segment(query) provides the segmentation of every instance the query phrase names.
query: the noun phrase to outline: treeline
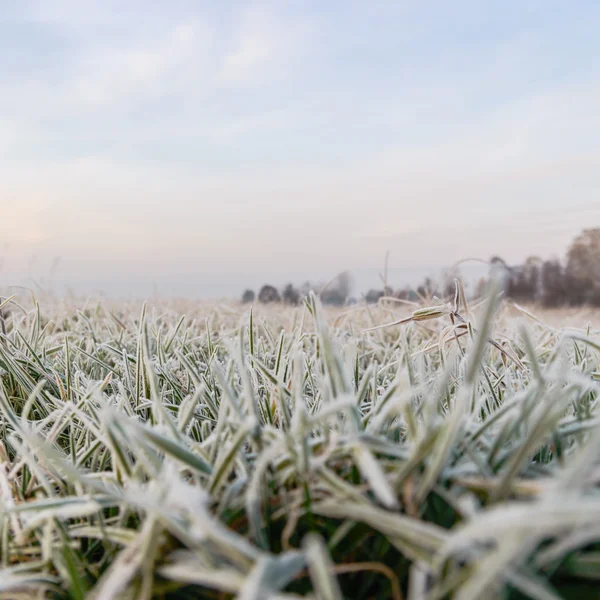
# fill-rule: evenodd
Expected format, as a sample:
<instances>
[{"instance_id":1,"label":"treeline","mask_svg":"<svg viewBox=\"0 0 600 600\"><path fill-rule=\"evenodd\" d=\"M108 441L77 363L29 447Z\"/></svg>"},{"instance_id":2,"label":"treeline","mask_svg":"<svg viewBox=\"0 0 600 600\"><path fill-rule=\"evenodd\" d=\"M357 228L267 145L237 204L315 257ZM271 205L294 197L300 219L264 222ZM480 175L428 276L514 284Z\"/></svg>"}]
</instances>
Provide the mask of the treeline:
<instances>
[{"instance_id":1,"label":"treeline","mask_svg":"<svg viewBox=\"0 0 600 600\"><path fill-rule=\"evenodd\" d=\"M253 290L246 290L242 296L242 302L247 303L251 303L255 301L266 304L280 302L294 306L299 304L312 291L319 294L322 302L327 305L337 306L341 306L352 303L355 301L350 295L352 286L352 281L349 272L343 272L337 276L327 284L323 285L306 282L301 286L295 287L292 283L288 283L283 289L279 290L274 286L269 284L263 285L256 296Z\"/></svg>"},{"instance_id":2,"label":"treeline","mask_svg":"<svg viewBox=\"0 0 600 600\"><path fill-rule=\"evenodd\" d=\"M504 275L504 286L506 296L518 302L539 304L548 307L573 306L586 305L600 307L600 228L585 229L570 245L564 262L557 260L542 260L536 257L530 257L520 266L510 267L499 257L494 257L491 261L491 268Z\"/></svg>"},{"instance_id":3,"label":"treeline","mask_svg":"<svg viewBox=\"0 0 600 600\"><path fill-rule=\"evenodd\" d=\"M263 304L280 303L295 306L301 303L303 299L307 297L311 291L319 295L321 302L326 305L335 306L353 305L359 300L351 295L352 281L349 272L343 272L326 285L307 282L297 287L289 283L281 289L269 284L262 285L257 295L253 290L248 289L244 291L241 299L243 303L252 303L256 301ZM385 297L416 301L421 298L433 295L446 295L451 292L439 292L432 279L426 278L423 284L414 289L407 287L400 289L394 289L388 286L381 289L371 289L359 299L369 304L373 304ZM450 278L443 288L454 292L454 280Z\"/></svg>"},{"instance_id":4,"label":"treeline","mask_svg":"<svg viewBox=\"0 0 600 600\"><path fill-rule=\"evenodd\" d=\"M506 297L521 303L535 303L546 307L577 306L583 305L600 306L600 227L585 230L571 243L564 261L556 259L544 260L537 257L529 257L522 265L510 266L498 255L490 260L490 275L502 277ZM253 302L257 300L262 303L281 302L296 306L312 290L320 294L321 300L324 304L340 306L357 302L351 295L351 279L349 273L343 273L327 286L313 286L309 282L297 288L288 283L281 291L270 285L262 286L257 297L252 290L245 290L242 302ZM454 279L459 274L448 270L438 282L428 278L419 286L396 289L385 287L369 290L362 298L368 303L375 303L385 296L414 301L435 296L448 299L454 292ZM483 277L474 290L474 296L481 296L488 280Z\"/></svg>"}]
</instances>

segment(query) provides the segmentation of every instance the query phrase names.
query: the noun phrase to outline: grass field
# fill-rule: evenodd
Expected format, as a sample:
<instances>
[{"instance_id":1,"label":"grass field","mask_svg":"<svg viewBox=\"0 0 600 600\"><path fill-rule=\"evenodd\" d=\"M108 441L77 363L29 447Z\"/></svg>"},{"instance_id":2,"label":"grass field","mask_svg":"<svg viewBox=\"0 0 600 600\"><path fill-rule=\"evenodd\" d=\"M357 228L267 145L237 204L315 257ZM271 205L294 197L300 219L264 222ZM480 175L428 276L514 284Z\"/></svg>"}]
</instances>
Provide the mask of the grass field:
<instances>
[{"instance_id":1,"label":"grass field","mask_svg":"<svg viewBox=\"0 0 600 600\"><path fill-rule=\"evenodd\" d=\"M389 302L343 310L325 310L314 296L299 308L161 302L144 304L17 297L10 302L0 343L0 598L142 598L271 598L516 599L600 598L600 421L599 398L600 314L581 310L537 314L500 301L492 293L487 301L469 306L460 298L432 309ZM403 319L403 323L377 330L372 327Z\"/></svg>"}]
</instances>

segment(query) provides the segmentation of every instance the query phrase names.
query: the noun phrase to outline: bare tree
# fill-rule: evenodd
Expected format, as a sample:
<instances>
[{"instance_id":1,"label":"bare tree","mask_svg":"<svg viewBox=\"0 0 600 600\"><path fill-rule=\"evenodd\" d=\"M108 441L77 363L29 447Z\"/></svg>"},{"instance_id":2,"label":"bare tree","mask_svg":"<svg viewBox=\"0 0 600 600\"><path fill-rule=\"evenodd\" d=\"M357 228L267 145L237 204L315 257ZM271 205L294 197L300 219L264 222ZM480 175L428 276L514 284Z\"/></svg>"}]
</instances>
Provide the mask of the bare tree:
<instances>
[{"instance_id":1,"label":"bare tree","mask_svg":"<svg viewBox=\"0 0 600 600\"><path fill-rule=\"evenodd\" d=\"M544 262L541 269L540 284L540 291L539 295L543 305L549 307L554 307L564 305L567 300L567 290L564 269L558 260L549 260Z\"/></svg>"},{"instance_id":2,"label":"bare tree","mask_svg":"<svg viewBox=\"0 0 600 600\"><path fill-rule=\"evenodd\" d=\"M365 296L365 299L368 304L376 303L384 296L384 292L380 290L372 289L370 289Z\"/></svg>"},{"instance_id":3,"label":"bare tree","mask_svg":"<svg viewBox=\"0 0 600 600\"><path fill-rule=\"evenodd\" d=\"M280 302L281 298L279 292L274 286L270 285L264 285L261 289L259 293L258 298L259 302L263 303L267 303Z\"/></svg>"},{"instance_id":4,"label":"bare tree","mask_svg":"<svg viewBox=\"0 0 600 600\"><path fill-rule=\"evenodd\" d=\"M325 304L340 306L346 303L350 295L352 287L352 280L350 272L346 271L339 274L321 293L321 301Z\"/></svg>"},{"instance_id":5,"label":"bare tree","mask_svg":"<svg viewBox=\"0 0 600 600\"><path fill-rule=\"evenodd\" d=\"M285 287L282 293L282 296L284 303L294 306L299 305L301 297L300 292L292 285L294 284L288 283Z\"/></svg>"},{"instance_id":6,"label":"bare tree","mask_svg":"<svg viewBox=\"0 0 600 600\"><path fill-rule=\"evenodd\" d=\"M567 256L566 277L567 281L569 302L573 304L589 303L600 306L600 228L585 229L574 241L570 247Z\"/></svg>"},{"instance_id":7,"label":"bare tree","mask_svg":"<svg viewBox=\"0 0 600 600\"><path fill-rule=\"evenodd\" d=\"M242 302L245 303L251 303L255 301L255 292L252 290L248 289L246 290L245 290L242 296Z\"/></svg>"},{"instance_id":8,"label":"bare tree","mask_svg":"<svg viewBox=\"0 0 600 600\"><path fill-rule=\"evenodd\" d=\"M341 296L343 296L345 299L349 297L352 289L352 284L353 284L351 275L349 271L345 271L338 275L337 280L336 287Z\"/></svg>"},{"instance_id":9,"label":"bare tree","mask_svg":"<svg viewBox=\"0 0 600 600\"><path fill-rule=\"evenodd\" d=\"M541 272L543 263L540 258L532 256L528 258L522 266L509 268L509 283L507 293L508 296L520 302L533 302L541 299Z\"/></svg>"}]
</instances>

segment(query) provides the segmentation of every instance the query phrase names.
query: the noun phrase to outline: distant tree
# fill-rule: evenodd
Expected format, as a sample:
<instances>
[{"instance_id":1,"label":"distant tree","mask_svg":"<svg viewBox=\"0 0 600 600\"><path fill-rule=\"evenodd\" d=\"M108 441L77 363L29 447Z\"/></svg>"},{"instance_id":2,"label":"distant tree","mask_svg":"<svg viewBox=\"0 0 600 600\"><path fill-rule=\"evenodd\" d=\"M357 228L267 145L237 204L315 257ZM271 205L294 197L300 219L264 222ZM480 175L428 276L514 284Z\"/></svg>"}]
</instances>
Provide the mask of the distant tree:
<instances>
[{"instance_id":1,"label":"distant tree","mask_svg":"<svg viewBox=\"0 0 600 600\"><path fill-rule=\"evenodd\" d=\"M529 257L522 266L509 269L509 283L507 293L509 297L520 302L533 302L540 300L541 286L540 280L541 276L542 260L537 257Z\"/></svg>"},{"instance_id":2,"label":"distant tree","mask_svg":"<svg viewBox=\"0 0 600 600\"><path fill-rule=\"evenodd\" d=\"M274 286L270 285L264 285L261 289L259 293L258 298L259 302L263 303L267 303L280 302L281 298L279 292Z\"/></svg>"},{"instance_id":3,"label":"distant tree","mask_svg":"<svg viewBox=\"0 0 600 600\"><path fill-rule=\"evenodd\" d=\"M571 304L589 303L595 305L600 305L600 228L585 229L574 241L570 247L567 254L566 277L568 288L568 299Z\"/></svg>"},{"instance_id":4,"label":"distant tree","mask_svg":"<svg viewBox=\"0 0 600 600\"><path fill-rule=\"evenodd\" d=\"M543 264L544 261L540 258L536 256L531 256L525 261L524 266L525 275L528 285L529 292L533 301L539 301L541 298L541 279Z\"/></svg>"},{"instance_id":5,"label":"distant tree","mask_svg":"<svg viewBox=\"0 0 600 600\"><path fill-rule=\"evenodd\" d=\"M344 271L337 276L336 284L336 288L340 294L342 296L346 299L350 295L352 288L352 279L351 275L349 271Z\"/></svg>"},{"instance_id":6,"label":"distant tree","mask_svg":"<svg viewBox=\"0 0 600 600\"><path fill-rule=\"evenodd\" d=\"M510 267L507 264L500 256L494 256L489 260L490 270L490 277L495 280L499 280L502 289L504 293L509 294L510 290L512 275Z\"/></svg>"},{"instance_id":7,"label":"distant tree","mask_svg":"<svg viewBox=\"0 0 600 600\"><path fill-rule=\"evenodd\" d=\"M370 304L376 303L384 296L384 292L380 290L371 289L367 293L365 297L366 302Z\"/></svg>"},{"instance_id":8,"label":"distant tree","mask_svg":"<svg viewBox=\"0 0 600 600\"><path fill-rule=\"evenodd\" d=\"M341 273L321 292L321 301L325 304L340 306L344 305L346 303L351 291L352 285L352 281L350 273L348 271Z\"/></svg>"},{"instance_id":9,"label":"distant tree","mask_svg":"<svg viewBox=\"0 0 600 600\"><path fill-rule=\"evenodd\" d=\"M242 302L245 303L251 303L255 301L255 292L252 290L248 289L246 290L245 290L242 296Z\"/></svg>"},{"instance_id":10,"label":"distant tree","mask_svg":"<svg viewBox=\"0 0 600 600\"><path fill-rule=\"evenodd\" d=\"M542 304L547 307L563 306L567 301L567 288L564 270L562 266L558 260L549 260L544 262L541 269L540 282L540 299Z\"/></svg>"},{"instance_id":11,"label":"distant tree","mask_svg":"<svg viewBox=\"0 0 600 600\"><path fill-rule=\"evenodd\" d=\"M342 294L337 288L330 289L328 288L322 292L321 296L321 300L323 304L335 306L342 306L346 303L347 297Z\"/></svg>"},{"instance_id":12,"label":"distant tree","mask_svg":"<svg viewBox=\"0 0 600 600\"><path fill-rule=\"evenodd\" d=\"M300 292L292 285L294 284L288 283L285 287L282 293L282 298L285 303L289 305L295 306L299 304L301 297Z\"/></svg>"},{"instance_id":13,"label":"distant tree","mask_svg":"<svg viewBox=\"0 0 600 600\"><path fill-rule=\"evenodd\" d=\"M442 278L442 294L443 298L447 300L454 297L456 287L455 280L460 279L460 274L457 269L448 269L444 271Z\"/></svg>"},{"instance_id":14,"label":"distant tree","mask_svg":"<svg viewBox=\"0 0 600 600\"><path fill-rule=\"evenodd\" d=\"M432 279L428 275L422 284L417 287L417 294L422 298L429 298L435 295L438 296L440 295L437 290L435 285Z\"/></svg>"},{"instance_id":15,"label":"distant tree","mask_svg":"<svg viewBox=\"0 0 600 600\"><path fill-rule=\"evenodd\" d=\"M318 286L314 284L309 281L306 281L300 286L299 291L301 298L305 298L308 297L311 291L317 293L318 291Z\"/></svg>"}]
</instances>

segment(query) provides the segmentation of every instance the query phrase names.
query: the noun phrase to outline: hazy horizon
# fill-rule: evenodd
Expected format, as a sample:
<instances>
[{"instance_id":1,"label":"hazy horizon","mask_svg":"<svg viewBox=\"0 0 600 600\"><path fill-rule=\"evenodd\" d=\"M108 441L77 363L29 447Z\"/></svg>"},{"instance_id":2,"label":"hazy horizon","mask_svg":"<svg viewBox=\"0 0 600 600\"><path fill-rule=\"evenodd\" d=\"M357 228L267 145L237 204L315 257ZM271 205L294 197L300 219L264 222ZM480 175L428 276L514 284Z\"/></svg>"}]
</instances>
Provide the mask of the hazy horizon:
<instances>
[{"instance_id":1,"label":"hazy horizon","mask_svg":"<svg viewBox=\"0 0 600 600\"><path fill-rule=\"evenodd\" d=\"M600 4L592 2L386 2L235 2L219 4L196 2L92 2L24 0L4 2L0 16L0 45L4 69L0 69L0 287L48 278L62 288L127 296L161 291L167 295L221 296L238 294L246 287L327 279L344 269L359 273L359 290L377 284L387 250L400 286L466 257L488 258L497 253L513 264L531 255L560 258L581 228L600 225L600 151L598 147L600 80L599 49Z\"/></svg>"},{"instance_id":2,"label":"hazy horizon","mask_svg":"<svg viewBox=\"0 0 600 600\"><path fill-rule=\"evenodd\" d=\"M195 271L169 273L163 272L124 279L107 276L77 277L70 280L60 275L60 262L46 273L35 271L35 262L29 274L16 274L3 277L0 268L0 279L11 282L0 288L0 292L13 292L23 288L37 293L41 291L57 295L92 296L101 295L110 298L122 298L141 299L152 296L167 298L187 297L202 299L239 299L246 288L257 292L265 284L270 284L282 289L288 282L298 287L307 282L317 286L328 283L337 273L300 271L294 279L283 272L272 274L270 278L240 272L231 274L227 280L217 273L203 273ZM439 266L407 267L388 267L388 283L394 290L406 287L415 288L428 277L439 281L445 269ZM382 276L384 270L383 262L380 268L349 270L351 278L351 296L359 298L369 290L383 288ZM487 274L488 266L476 263L469 263L460 266L460 273L466 286L472 288L479 278Z\"/></svg>"}]
</instances>

